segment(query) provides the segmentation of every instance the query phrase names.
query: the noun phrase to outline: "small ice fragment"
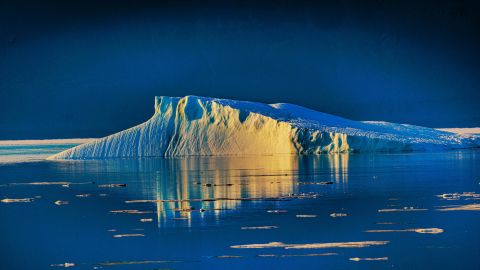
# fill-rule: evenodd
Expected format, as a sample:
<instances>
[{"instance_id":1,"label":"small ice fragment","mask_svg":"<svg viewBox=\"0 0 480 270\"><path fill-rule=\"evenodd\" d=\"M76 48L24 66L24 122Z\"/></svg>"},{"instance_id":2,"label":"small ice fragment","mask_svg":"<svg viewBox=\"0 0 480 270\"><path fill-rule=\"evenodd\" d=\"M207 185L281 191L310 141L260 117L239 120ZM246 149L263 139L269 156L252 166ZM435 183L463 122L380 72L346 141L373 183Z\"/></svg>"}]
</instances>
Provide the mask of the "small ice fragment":
<instances>
[{"instance_id":1,"label":"small ice fragment","mask_svg":"<svg viewBox=\"0 0 480 270\"><path fill-rule=\"evenodd\" d=\"M344 217L349 216L345 213L334 213L330 214L330 217L336 218L339 217Z\"/></svg>"},{"instance_id":2,"label":"small ice fragment","mask_svg":"<svg viewBox=\"0 0 480 270\"><path fill-rule=\"evenodd\" d=\"M11 183L8 185L36 185L40 186L53 185L67 186L72 185L80 185L89 184L93 184L96 182L78 182L80 183L68 182L63 181L61 182L38 182L20 183Z\"/></svg>"},{"instance_id":3,"label":"small ice fragment","mask_svg":"<svg viewBox=\"0 0 480 270\"><path fill-rule=\"evenodd\" d=\"M134 265L151 264L155 264L172 263L176 263L181 261L172 261L162 260L158 260L156 261L112 261L102 262L98 264L102 266L107 266L126 265Z\"/></svg>"},{"instance_id":4,"label":"small ice fragment","mask_svg":"<svg viewBox=\"0 0 480 270\"><path fill-rule=\"evenodd\" d=\"M417 233L428 234L436 234L443 233L444 231L443 229L435 228L418 228L413 230Z\"/></svg>"},{"instance_id":5,"label":"small ice fragment","mask_svg":"<svg viewBox=\"0 0 480 270\"><path fill-rule=\"evenodd\" d=\"M34 200L34 198L20 198L16 199L8 198L4 198L6 199L2 199L0 202L5 203L24 203L33 202Z\"/></svg>"},{"instance_id":6,"label":"small ice fragment","mask_svg":"<svg viewBox=\"0 0 480 270\"><path fill-rule=\"evenodd\" d=\"M358 242L349 242L327 243L323 243L303 244L288 245L284 248L286 249L311 249L332 248L361 248L380 245L385 245L389 243L389 241L362 241Z\"/></svg>"},{"instance_id":7,"label":"small ice fragment","mask_svg":"<svg viewBox=\"0 0 480 270\"><path fill-rule=\"evenodd\" d=\"M100 188L112 188L121 187L125 187L128 185L126 184L120 183L118 184L101 184L97 186Z\"/></svg>"},{"instance_id":8,"label":"small ice fragment","mask_svg":"<svg viewBox=\"0 0 480 270\"><path fill-rule=\"evenodd\" d=\"M285 210L267 210L268 213L286 213L289 211Z\"/></svg>"},{"instance_id":9,"label":"small ice fragment","mask_svg":"<svg viewBox=\"0 0 480 270\"><path fill-rule=\"evenodd\" d=\"M449 206L439 209L436 210L439 211L480 211L480 204L466 204L468 205L456 206Z\"/></svg>"},{"instance_id":10,"label":"small ice fragment","mask_svg":"<svg viewBox=\"0 0 480 270\"><path fill-rule=\"evenodd\" d=\"M130 237L143 237L146 235L142 234L116 234L118 235L113 235L113 238L117 238Z\"/></svg>"},{"instance_id":11,"label":"small ice fragment","mask_svg":"<svg viewBox=\"0 0 480 270\"><path fill-rule=\"evenodd\" d=\"M447 200L459 200L463 198L466 200L478 199L480 198L480 194L478 194L474 192L467 192L459 193L455 192L457 193L446 193L438 195L435 195L438 197Z\"/></svg>"},{"instance_id":12,"label":"small ice fragment","mask_svg":"<svg viewBox=\"0 0 480 270\"><path fill-rule=\"evenodd\" d=\"M103 266L107 266L124 265L132 265L151 264L155 264L172 263L176 263L181 261L169 261L163 260L165 261L112 261L102 262L97 265Z\"/></svg>"},{"instance_id":13,"label":"small ice fragment","mask_svg":"<svg viewBox=\"0 0 480 270\"><path fill-rule=\"evenodd\" d=\"M49 266L54 267L62 267L66 268L73 267L76 265L73 263L64 262L66 263L58 264L52 264Z\"/></svg>"},{"instance_id":14,"label":"small ice fragment","mask_svg":"<svg viewBox=\"0 0 480 270\"><path fill-rule=\"evenodd\" d=\"M64 201L58 200L54 202L56 205L66 205L70 203L68 201Z\"/></svg>"},{"instance_id":15,"label":"small ice fragment","mask_svg":"<svg viewBox=\"0 0 480 270\"><path fill-rule=\"evenodd\" d=\"M414 228L410 229L402 229L382 230L368 230L364 232L373 233L379 233L398 232L412 232L424 234L439 234L444 232L444 230L439 228Z\"/></svg>"},{"instance_id":16,"label":"small ice fragment","mask_svg":"<svg viewBox=\"0 0 480 270\"><path fill-rule=\"evenodd\" d=\"M392 209L380 209L377 211L381 213L388 212L408 212L423 211L427 211L428 209L419 208L409 207L402 207L404 208Z\"/></svg>"},{"instance_id":17,"label":"small ice fragment","mask_svg":"<svg viewBox=\"0 0 480 270\"><path fill-rule=\"evenodd\" d=\"M217 256L215 257L219 259L223 259L238 258L242 258L242 256L234 255L219 255L221 256Z\"/></svg>"},{"instance_id":18,"label":"small ice fragment","mask_svg":"<svg viewBox=\"0 0 480 270\"><path fill-rule=\"evenodd\" d=\"M257 226L255 227L241 227L242 230L266 230L279 228L276 226Z\"/></svg>"},{"instance_id":19,"label":"small ice fragment","mask_svg":"<svg viewBox=\"0 0 480 270\"><path fill-rule=\"evenodd\" d=\"M272 242L264 244L252 244L236 245L230 246L231 248L248 249L256 249L273 248L296 249L312 249L335 248L363 248L373 246L381 245L385 245L389 243L389 241L361 241L357 242L345 242L323 243L291 244L287 244L280 242Z\"/></svg>"},{"instance_id":20,"label":"small ice fragment","mask_svg":"<svg viewBox=\"0 0 480 270\"><path fill-rule=\"evenodd\" d=\"M355 257L353 258L349 258L349 260L354 261L387 261L388 259L388 257L369 258L363 258Z\"/></svg>"},{"instance_id":21,"label":"small ice fragment","mask_svg":"<svg viewBox=\"0 0 480 270\"><path fill-rule=\"evenodd\" d=\"M236 245L230 246L231 248L246 249L255 249L274 248L284 248L289 245L280 242L268 242L270 243L262 244L254 244Z\"/></svg>"},{"instance_id":22,"label":"small ice fragment","mask_svg":"<svg viewBox=\"0 0 480 270\"><path fill-rule=\"evenodd\" d=\"M316 215L310 215L304 214L300 214L295 216L298 218L314 218L318 216Z\"/></svg>"},{"instance_id":23,"label":"small ice fragment","mask_svg":"<svg viewBox=\"0 0 480 270\"><path fill-rule=\"evenodd\" d=\"M330 256L334 256L339 254L337 253L311 253L307 254L260 254L256 256L261 257L277 257L281 258L288 257L311 257Z\"/></svg>"},{"instance_id":24,"label":"small ice fragment","mask_svg":"<svg viewBox=\"0 0 480 270\"><path fill-rule=\"evenodd\" d=\"M151 218L143 218L139 220L141 221L139 222L145 222L143 223L147 222L151 222L154 220Z\"/></svg>"},{"instance_id":25,"label":"small ice fragment","mask_svg":"<svg viewBox=\"0 0 480 270\"><path fill-rule=\"evenodd\" d=\"M119 213L134 214L150 214L154 212L152 211L141 211L134 209L129 209L127 210L112 210L108 211L111 213L115 213L115 214Z\"/></svg>"}]
</instances>

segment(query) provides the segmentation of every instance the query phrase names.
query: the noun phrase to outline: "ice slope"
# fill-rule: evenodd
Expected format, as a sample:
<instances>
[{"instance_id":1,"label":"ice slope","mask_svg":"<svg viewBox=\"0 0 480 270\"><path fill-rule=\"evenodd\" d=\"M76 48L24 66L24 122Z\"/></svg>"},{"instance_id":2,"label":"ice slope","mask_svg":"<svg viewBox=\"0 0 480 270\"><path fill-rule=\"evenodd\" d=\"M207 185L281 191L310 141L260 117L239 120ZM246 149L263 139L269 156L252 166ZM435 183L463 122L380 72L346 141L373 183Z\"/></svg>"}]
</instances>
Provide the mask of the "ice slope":
<instances>
[{"instance_id":1,"label":"ice slope","mask_svg":"<svg viewBox=\"0 0 480 270\"><path fill-rule=\"evenodd\" d=\"M297 105L281 103L269 104L192 96L181 97L155 97L155 114L146 122L118 133L77 146L50 157L50 159L77 159L164 156L215 155L301 154L310 154L348 152L407 151L438 150L446 149L478 147L480 141L478 136L467 137L444 131L411 125L382 122L358 122L308 109Z\"/></svg>"}]
</instances>

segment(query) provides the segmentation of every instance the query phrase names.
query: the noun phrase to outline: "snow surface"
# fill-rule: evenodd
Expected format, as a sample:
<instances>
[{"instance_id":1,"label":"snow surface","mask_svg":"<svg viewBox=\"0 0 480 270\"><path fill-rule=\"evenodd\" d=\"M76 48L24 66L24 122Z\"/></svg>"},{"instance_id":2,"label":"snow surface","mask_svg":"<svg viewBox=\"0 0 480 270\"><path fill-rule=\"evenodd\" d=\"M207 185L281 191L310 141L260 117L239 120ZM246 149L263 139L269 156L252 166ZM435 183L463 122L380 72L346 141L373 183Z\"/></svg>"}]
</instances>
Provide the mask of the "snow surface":
<instances>
[{"instance_id":1,"label":"snow surface","mask_svg":"<svg viewBox=\"0 0 480 270\"><path fill-rule=\"evenodd\" d=\"M463 136L445 131L412 125L370 121L360 122L316 111L296 105L283 103L271 104L192 96L180 97L163 97L155 97L155 112L151 119L141 124L118 133L77 146L50 157L50 159L80 159L159 156L224 155L291 154L310 154L352 152L384 152L441 150L461 148L480 147L480 135Z\"/></svg>"},{"instance_id":2,"label":"snow surface","mask_svg":"<svg viewBox=\"0 0 480 270\"><path fill-rule=\"evenodd\" d=\"M461 134L464 134L468 135L469 134L473 134L480 135L480 127L475 127L473 128L438 128L438 130L444 131Z\"/></svg>"}]
</instances>

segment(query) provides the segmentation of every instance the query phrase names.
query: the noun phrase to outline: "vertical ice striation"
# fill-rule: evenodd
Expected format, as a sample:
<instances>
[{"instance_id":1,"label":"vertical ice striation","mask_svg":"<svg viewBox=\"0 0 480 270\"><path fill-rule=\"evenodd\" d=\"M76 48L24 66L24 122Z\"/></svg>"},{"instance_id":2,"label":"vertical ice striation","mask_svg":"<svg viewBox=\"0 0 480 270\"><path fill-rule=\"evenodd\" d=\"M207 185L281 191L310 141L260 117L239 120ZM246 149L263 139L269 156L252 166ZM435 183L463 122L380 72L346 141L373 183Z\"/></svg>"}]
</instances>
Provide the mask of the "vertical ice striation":
<instances>
[{"instance_id":1,"label":"vertical ice striation","mask_svg":"<svg viewBox=\"0 0 480 270\"><path fill-rule=\"evenodd\" d=\"M360 151L370 152L379 151L403 151L438 150L456 148L477 147L479 143L478 136L468 137L429 128L382 122L359 122L315 111L291 104L267 104L192 96L180 97L163 97L155 97L155 113L148 121L128 129L100 139L74 147L49 158L52 159L96 159L130 157L173 156L212 155L308 154Z\"/></svg>"}]
</instances>

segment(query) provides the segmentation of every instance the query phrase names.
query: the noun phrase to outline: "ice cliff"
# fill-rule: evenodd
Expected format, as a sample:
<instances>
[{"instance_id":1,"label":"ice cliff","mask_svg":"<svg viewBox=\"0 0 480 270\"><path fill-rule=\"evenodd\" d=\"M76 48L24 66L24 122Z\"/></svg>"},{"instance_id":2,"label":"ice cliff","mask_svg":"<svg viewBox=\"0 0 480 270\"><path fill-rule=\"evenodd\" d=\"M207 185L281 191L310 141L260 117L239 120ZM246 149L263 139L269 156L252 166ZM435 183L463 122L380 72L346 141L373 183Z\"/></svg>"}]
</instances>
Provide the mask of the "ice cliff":
<instances>
[{"instance_id":1,"label":"ice cliff","mask_svg":"<svg viewBox=\"0 0 480 270\"><path fill-rule=\"evenodd\" d=\"M274 104L267 104L192 96L180 97L155 97L155 114L146 122L115 134L77 146L50 157L50 159L75 159L164 156L217 155L301 154L310 154L348 152L372 152L421 151L476 147L480 146L480 137L476 135L467 136L425 127L384 122L359 122L319 112L295 105L282 103Z\"/></svg>"}]
</instances>

